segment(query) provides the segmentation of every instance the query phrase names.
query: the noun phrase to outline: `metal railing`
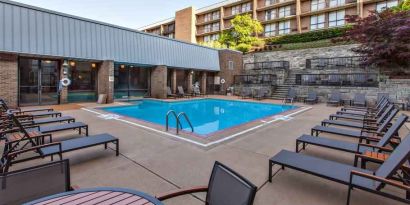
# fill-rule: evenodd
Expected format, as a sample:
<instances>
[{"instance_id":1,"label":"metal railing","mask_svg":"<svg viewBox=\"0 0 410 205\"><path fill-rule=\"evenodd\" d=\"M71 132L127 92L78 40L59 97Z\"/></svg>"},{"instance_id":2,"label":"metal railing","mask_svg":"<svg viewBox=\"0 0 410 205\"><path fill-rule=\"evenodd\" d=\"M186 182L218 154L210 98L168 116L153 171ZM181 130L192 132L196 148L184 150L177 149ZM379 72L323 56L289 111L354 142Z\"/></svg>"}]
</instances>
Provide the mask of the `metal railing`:
<instances>
[{"instance_id":1,"label":"metal railing","mask_svg":"<svg viewBox=\"0 0 410 205\"><path fill-rule=\"evenodd\" d=\"M184 116L185 119L188 123L191 129L191 132L194 132L194 130L193 126L191 122L186 114L187 113L181 112L177 115L175 111L173 110L169 110L166 115L166 131L170 130L169 129L169 115L171 115L172 113L176 120L176 133L179 134L179 133L180 128L182 130L183 128L180 119L181 116Z\"/></svg>"},{"instance_id":2,"label":"metal railing","mask_svg":"<svg viewBox=\"0 0 410 205\"><path fill-rule=\"evenodd\" d=\"M296 74L296 79L295 81L296 85L317 86L343 86L350 87L348 86L363 87L378 87L379 82L378 81L378 73L350 73L348 74Z\"/></svg>"},{"instance_id":3,"label":"metal railing","mask_svg":"<svg viewBox=\"0 0 410 205\"><path fill-rule=\"evenodd\" d=\"M245 70L253 70L270 69L289 69L289 61L268 61L264 62L248 63L247 62L244 66Z\"/></svg>"},{"instance_id":4,"label":"metal railing","mask_svg":"<svg viewBox=\"0 0 410 205\"><path fill-rule=\"evenodd\" d=\"M344 57L324 58L320 58L306 59L306 68L310 69L314 68L315 69L338 68L364 68L363 64L364 60L364 57L360 56L351 56L349 57Z\"/></svg>"},{"instance_id":5,"label":"metal railing","mask_svg":"<svg viewBox=\"0 0 410 205\"><path fill-rule=\"evenodd\" d=\"M252 84L253 85L276 85L277 77L276 75L270 74L256 74L254 75L235 75L234 78L234 84L239 85L243 84L248 85Z\"/></svg>"}]
</instances>

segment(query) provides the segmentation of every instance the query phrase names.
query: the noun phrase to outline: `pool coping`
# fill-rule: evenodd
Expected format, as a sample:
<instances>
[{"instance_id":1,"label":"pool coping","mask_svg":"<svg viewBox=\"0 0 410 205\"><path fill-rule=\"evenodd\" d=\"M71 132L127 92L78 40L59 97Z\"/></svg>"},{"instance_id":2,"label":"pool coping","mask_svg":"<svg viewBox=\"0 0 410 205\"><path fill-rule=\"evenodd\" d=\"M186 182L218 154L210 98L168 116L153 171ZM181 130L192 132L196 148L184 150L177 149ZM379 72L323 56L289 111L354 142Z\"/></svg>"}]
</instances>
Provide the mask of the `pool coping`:
<instances>
[{"instance_id":1,"label":"pool coping","mask_svg":"<svg viewBox=\"0 0 410 205\"><path fill-rule=\"evenodd\" d=\"M199 135L182 130L181 129L179 135L175 134L175 128L170 128L168 132L165 130L165 126L135 118L125 116L103 110L103 108L112 107L117 107L131 105L123 102L117 105L103 106L88 108L80 108L83 110L97 115L101 118L106 118L106 120L114 120L134 126L149 130L171 137L171 138L183 141L205 148L211 148L217 145L231 140L247 133L278 121L286 121L297 115L312 109L313 107L297 106L293 109L276 114L253 120L252 121L208 134L212 136ZM253 103L267 104L282 105L277 103L255 102L240 100L226 100L229 101L237 101ZM152 100L164 102L171 102L157 99L148 99ZM203 98L206 99L224 100L226 99L210 98ZM193 99L197 101L202 99Z\"/></svg>"}]
</instances>

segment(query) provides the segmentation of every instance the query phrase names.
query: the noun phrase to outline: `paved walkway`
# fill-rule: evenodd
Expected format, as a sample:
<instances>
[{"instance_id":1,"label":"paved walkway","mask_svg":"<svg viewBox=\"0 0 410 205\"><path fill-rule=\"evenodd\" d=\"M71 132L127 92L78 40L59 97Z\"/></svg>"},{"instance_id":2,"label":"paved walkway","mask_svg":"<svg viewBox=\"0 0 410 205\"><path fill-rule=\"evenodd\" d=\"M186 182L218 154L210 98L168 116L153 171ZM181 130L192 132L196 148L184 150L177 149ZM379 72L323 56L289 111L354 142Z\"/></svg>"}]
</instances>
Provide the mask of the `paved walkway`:
<instances>
[{"instance_id":1,"label":"paved walkway","mask_svg":"<svg viewBox=\"0 0 410 205\"><path fill-rule=\"evenodd\" d=\"M183 187L188 187L207 184L214 160L218 160L240 173L259 187L255 203L257 205L294 205L298 204L313 205L345 204L348 187L306 174L288 169L277 171L271 184L267 182L268 172L268 159L283 149L295 150L295 139L303 133L310 133L310 128L316 125L330 114L335 112L339 108L327 107L323 104L315 105L311 110L296 116L292 121L280 121L258 129L211 149L204 149L188 143L179 141L160 134L114 120L107 120L100 118L95 114L79 109L63 111L64 115L69 115L74 117L79 121L88 123L90 127L90 134L109 133L120 138L121 155L117 158L112 150L107 151L100 147L65 154L65 158L70 158L71 166L72 184L84 188L104 186L114 186L137 189L154 195ZM354 189L351 204L393 205L400 203ZM312 155L345 163L352 164L353 155L309 146L305 154ZM195 205L203 204L204 194L185 196L170 200L165 204L178 205ZM58 135L55 139L62 139L71 137L66 132ZM406 129L401 129L401 137L409 131ZM89 107L96 106L92 104L83 104L82 106Z\"/></svg>"}]
</instances>

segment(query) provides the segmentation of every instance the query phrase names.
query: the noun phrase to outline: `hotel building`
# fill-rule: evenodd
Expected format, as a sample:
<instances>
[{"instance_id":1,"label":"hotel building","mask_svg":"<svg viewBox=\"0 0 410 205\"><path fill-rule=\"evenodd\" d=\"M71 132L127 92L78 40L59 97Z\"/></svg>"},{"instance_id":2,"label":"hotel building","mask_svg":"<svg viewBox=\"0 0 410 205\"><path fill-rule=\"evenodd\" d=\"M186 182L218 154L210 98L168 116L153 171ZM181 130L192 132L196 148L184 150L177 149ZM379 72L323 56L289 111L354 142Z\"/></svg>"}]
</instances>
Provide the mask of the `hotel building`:
<instances>
[{"instance_id":1,"label":"hotel building","mask_svg":"<svg viewBox=\"0 0 410 205\"><path fill-rule=\"evenodd\" d=\"M316 30L342 26L346 24L345 19L345 15L357 15L361 17L365 17L369 15L370 11L375 10L380 11L389 7L396 6L399 0L228 0L199 9L191 7L176 12L175 17L140 28L139 30L151 33L181 40L193 43L208 42L218 39L222 31L232 28L230 22L236 15L245 14L250 14L256 20L260 21L264 28L261 38L296 33L301 33Z\"/></svg>"}]
</instances>

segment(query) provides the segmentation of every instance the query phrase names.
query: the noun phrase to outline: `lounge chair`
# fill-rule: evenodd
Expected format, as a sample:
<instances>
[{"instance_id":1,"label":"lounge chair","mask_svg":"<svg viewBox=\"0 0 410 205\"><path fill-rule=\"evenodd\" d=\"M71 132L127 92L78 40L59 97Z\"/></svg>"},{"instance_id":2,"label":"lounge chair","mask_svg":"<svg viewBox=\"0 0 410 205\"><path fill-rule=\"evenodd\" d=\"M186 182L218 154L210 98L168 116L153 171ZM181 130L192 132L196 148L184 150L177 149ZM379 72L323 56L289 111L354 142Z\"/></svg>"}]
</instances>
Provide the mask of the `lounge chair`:
<instances>
[{"instance_id":1,"label":"lounge chair","mask_svg":"<svg viewBox=\"0 0 410 205\"><path fill-rule=\"evenodd\" d=\"M332 92L330 97L329 98L327 102L327 105L333 105L340 106L342 101L341 97L341 93L339 92Z\"/></svg>"},{"instance_id":2,"label":"lounge chair","mask_svg":"<svg viewBox=\"0 0 410 205\"><path fill-rule=\"evenodd\" d=\"M187 98L194 96L191 94L186 94L184 91L183 87L181 86L179 86L177 87L178 91L178 96L183 97L189 97Z\"/></svg>"},{"instance_id":3,"label":"lounge chair","mask_svg":"<svg viewBox=\"0 0 410 205\"><path fill-rule=\"evenodd\" d=\"M10 165L17 163L39 158L43 158L49 156L60 155L60 158L63 153L69 152L81 149L102 145L107 149L108 143L112 143L116 145L116 156L120 155L119 154L119 139L111 135L107 134L100 134L89 136L78 136L71 139L58 142L45 143L45 140L38 140L37 137L44 138L43 136L34 136L28 132L28 131L16 118L12 118L18 130L18 132L22 133L22 137L13 141L6 140L6 144L4 147L2 158L0 161L4 161L4 157L8 156L11 153L18 152L16 153L22 152L33 151L36 155L21 159L16 160L14 159L8 159ZM44 143L40 144L38 143L39 141Z\"/></svg>"},{"instance_id":4,"label":"lounge chair","mask_svg":"<svg viewBox=\"0 0 410 205\"><path fill-rule=\"evenodd\" d=\"M378 103L383 100L387 99L388 101L389 97L389 93L378 93L377 96L377 103Z\"/></svg>"},{"instance_id":5,"label":"lounge chair","mask_svg":"<svg viewBox=\"0 0 410 205\"><path fill-rule=\"evenodd\" d=\"M286 96L283 101L285 103L293 103L295 100L297 96L296 91L295 89L291 88L290 87Z\"/></svg>"},{"instance_id":6,"label":"lounge chair","mask_svg":"<svg viewBox=\"0 0 410 205\"><path fill-rule=\"evenodd\" d=\"M347 198L347 205L350 204L351 189L355 188L392 199L406 203L410 203L410 185L391 179L396 175L400 174L398 172L402 166L408 159L410 156L410 137L406 137L383 163L379 167L375 172L368 170L336 162L285 150L281 151L269 160L269 174L268 178L269 182L272 182L272 167L275 165L279 165L284 169L285 167L313 175L349 186ZM407 196L399 196L400 192L386 192L384 188L390 185L407 192Z\"/></svg>"},{"instance_id":7,"label":"lounge chair","mask_svg":"<svg viewBox=\"0 0 410 205\"><path fill-rule=\"evenodd\" d=\"M311 90L308 94L308 97L304 100L304 104L305 103L313 104L318 103L318 97L316 92L312 91Z\"/></svg>"},{"instance_id":8,"label":"lounge chair","mask_svg":"<svg viewBox=\"0 0 410 205\"><path fill-rule=\"evenodd\" d=\"M258 100L262 100L262 99L266 98L266 93L267 93L266 89L262 88L260 88L259 90L258 88L256 95L253 97Z\"/></svg>"},{"instance_id":9,"label":"lounge chair","mask_svg":"<svg viewBox=\"0 0 410 205\"><path fill-rule=\"evenodd\" d=\"M364 138L368 142L377 141L377 144L361 143L354 143L338 140L312 136L308 135L303 135L296 140L296 153L306 148L306 145L313 145L337 150L351 153L360 154L364 154L368 152L390 152L394 149L385 146L391 143L393 147L401 141L395 137L398 131L403 125L407 119L407 116L402 115L392 127L384 134L382 138ZM355 160L355 164L358 162ZM302 148L299 146L302 145Z\"/></svg>"},{"instance_id":10,"label":"lounge chair","mask_svg":"<svg viewBox=\"0 0 410 205\"><path fill-rule=\"evenodd\" d=\"M169 98L173 98L175 99L179 96L177 95L172 93L171 88L169 87L167 87L167 97Z\"/></svg>"},{"instance_id":11,"label":"lounge chair","mask_svg":"<svg viewBox=\"0 0 410 205\"><path fill-rule=\"evenodd\" d=\"M374 123L365 121L359 122L350 121L336 120L323 120L321 123L322 126L326 126L333 125L346 127L355 128L361 128L359 129L366 128L370 128L379 126L380 124L386 120L386 121L390 122L399 111L398 109L394 109L394 105L390 105L387 112L392 114L385 119L381 117L375 122ZM392 110L391 112L389 111ZM380 118L380 122L379 120Z\"/></svg>"},{"instance_id":12,"label":"lounge chair","mask_svg":"<svg viewBox=\"0 0 410 205\"><path fill-rule=\"evenodd\" d=\"M200 88L195 86L193 89L195 97L196 96L206 96L206 94L202 93L201 94Z\"/></svg>"},{"instance_id":13,"label":"lounge chair","mask_svg":"<svg viewBox=\"0 0 410 205\"><path fill-rule=\"evenodd\" d=\"M370 129L364 128L361 130L357 130L347 129L332 127L320 126L316 126L311 129L311 135L317 136L321 133L327 133L350 137L355 138L357 138L361 140L364 138L369 137L375 137L383 135L388 126L390 122L386 121L380 125L376 131ZM396 123L404 124L407 120L408 116L404 115L401 115ZM390 127L389 130L391 129Z\"/></svg>"},{"instance_id":14,"label":"lounge chair","mask_svg":"<svg viewBox=\"0 0 410 205\"><path fill-rule=\"evenodd\" d=\"M228 167L224 165L219 162L215 162L209 182L208 186L199 187L188 189L180 190L176 192L160 195L156 197L161 201L180 196L200 192L207 192L205 202L205 204L214 205L252 205L258 188L246 179L235 172Z\"/></svg>"},{"instance_id":15,"label":"lounge chair","mask_svg":"<svg viewBox=\"0 0 410 205\"><path fill-rule=\"evenodd\" d=\"M42 112L46 111L48 112L55 111L51 108L46 108L30 109L21 109L20 107L14 108L9 108L9 107L6 102L5 100L0 98L0 103L5 110L12 110L16 112L22 113L35 112Z\"/></svg>"},{"instance_id":16,"label":"lounge chair","mask_svg":"<svg viewBox=\"0 0 410 205\"><path fill-rule=\"evenodd\" d=\"M351 106L347 107L347 106L342 108L341 110L344 111L353 111L370 112L374 112L374 111L379 109L385 102L390 103L390 100L386 97L382 96L380 100L378 100L376 106L372 107L359 107Z\"/></svg>"},{"instance_id":17,"label":"lounge chair","mask_svg":"<svg viewBox=\"0 0 410 205\"><path fill-rule=\"evenodd\" d=\"M36 166L14 171L0 173L0 183L1 181L0 196L1 200L0 204L4 205L21 204L43 197L71 190L69 167L69 160L67 159Z\"/></svg>"},{"instance_id":18,"label":"lounge chair","mask_svg":"<svg viewBox=\"0 0 410 205\"><path fill-rule=\"evenodd\" d=\"M241 91L240 96L242 99L250 98L252 97L252 93L251 89L247 87L243 87Z\"/></svg>"},{"instance_id":19,"label":"lounge chair","mask_svg":"<svg viewBox=\"0 0 410 205\"><path fill-rule=\"evenodd\" d=\"M342 111L337 111L337 113L335 114L341 115L346 114L350 115L365 116L371 116L376 115L379 113L384 111L390 104L388 101L383 101L381 105L376 107L376 109L374 110L346 110L346 109Z\"/></svg>"},{"instance_id":20,"label":"lounge chair","mask_svg":"<svg viewBox=\"0 0 410 205\"><path fill-rule=\"evenodd\" d=\"M366 102L366 98L365 94L360 93L356 93L352 102L353 107L354 106L357 106L366 107L367 103Z\"/></svg>"},{"instance_id":21,"label":"lounge chair","mask_svg":"<svg viewBox=\"0 0 410 205\"><path fill-rule=\"evenodd\" d=\"M334 120L343 119L361 121L378 121L378 119L384 115L384 117L386 117L388 113L386 115L386 111L388 111L392 110L394 107L392 108L390 104L385 110L381 109L377 111L378 112L371 116L361 116L355 115L337 114L331 114L329 117L330 120ZM390 110L388 109L390 108ZM384 119L383 117L382 119Z\"/></svg>"}]
</instances>

